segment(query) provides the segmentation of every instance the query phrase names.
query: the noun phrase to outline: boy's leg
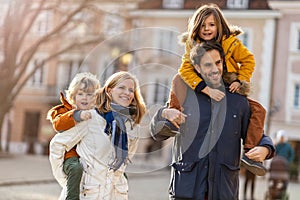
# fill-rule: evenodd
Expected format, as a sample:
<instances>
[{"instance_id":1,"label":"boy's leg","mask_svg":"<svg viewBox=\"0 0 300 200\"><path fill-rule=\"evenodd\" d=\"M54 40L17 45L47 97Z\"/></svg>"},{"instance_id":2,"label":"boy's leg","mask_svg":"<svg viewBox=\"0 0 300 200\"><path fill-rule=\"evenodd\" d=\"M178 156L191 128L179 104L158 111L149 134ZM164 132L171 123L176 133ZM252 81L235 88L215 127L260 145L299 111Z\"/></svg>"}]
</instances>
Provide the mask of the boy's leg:
<instances>
[{"instance_id":1,"label":"boy's leg","mask_svg":"<svg viewBox=\"0 0 300 200\"><path fill-rule=\"evenodd\" d=\"M66 200L79 200L80 192L80 184L83 171L83 169L78 157L71 157L64 161L63 167L63 171L66 173L67 177L67 195Z\"/></svg>"},{"instance_id":2,"label":"boy's leg","mask_svg":"<svg viewBox=\"0 0 300 200\"><path fill-rule=\"evenodd\" d=\"M262 105L256 101L252 100L253 99L248 98L249 106L250 104L251 114L248 127L247 134L245 141L244 148L245 152L258 145L262 137L264 129L264 125L266 113L266 111ZM265 175L265 174L267 170L266 169L261 162L258 162L251 160L244 154L241 161L244 167L256 175L261 176Z\"/></svg>"}]
</instances>

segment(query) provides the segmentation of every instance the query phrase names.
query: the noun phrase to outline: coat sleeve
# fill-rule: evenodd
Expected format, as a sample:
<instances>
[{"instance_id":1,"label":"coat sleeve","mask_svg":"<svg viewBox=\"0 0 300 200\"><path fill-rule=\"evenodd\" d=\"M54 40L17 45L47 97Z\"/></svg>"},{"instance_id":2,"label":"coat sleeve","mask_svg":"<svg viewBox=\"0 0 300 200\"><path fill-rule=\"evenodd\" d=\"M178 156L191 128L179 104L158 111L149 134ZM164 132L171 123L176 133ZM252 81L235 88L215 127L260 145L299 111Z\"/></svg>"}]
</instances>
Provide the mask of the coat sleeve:
<instances>
[{"instance_id":1,"label":"coat sleeve","mask_svg":"<svg viewBox=\"0 0 300 200\"><path fill-rule=\"evenodd\" d=\"M185 46L185 53L182 58L182 63L178 71L183 80L187 83L186 84L194 90L195 90L198 85L202 82L204 83L201 78L197 75L191 62L190 57L191 45L190 45L188 40L187 39ZM205 84L206 85L202 86L200 90L203 89L207 85Z\"/></svg>"},{"instance_id":2,"label":"coat sleeve","mask_svg":"<svg viewBox=\"0 0 300 200\"><path fill-rule=\"evenodd\" d=\"M160 108L156 113L152 119L150 125L150 131L152 138L156 141L161 141L165 140L169 138L169 136L166 136L162 134L163 126L164 128L165 123L167 123L167 120L161 117L161 112L162 114L163 109L167 108L167 106L163 106L165 107Z\"/></svg>"},{"instance_id":3,"label":"coat sleeve","mask_svg":"<svg viewBox=\"0 0 300 200\"><path fill-rule=\"evenodd\" d=\"M258 146L264 146L268 148L269 149L269 153L266 158L266 159L270 159L274 157L275 153L275 147L273 143L271 138L269 136L263 135L261 141L260 141Z\"/></svg>"},{"instance_id":4,"label":"coat sleeve","mask_svg":"<svg viewBox=\"0 0 300 200\"><path fill-rule=\"evenodd\" d=\"M235 45L235 49L234 47L232 54L232 58L236 61L235 62L239 64L238 77L238 78L240 81L244 80L248 82L250 82L250 80L254 71L255 65L255 60L254 56L241 41L237 39L234 45Z\"/></svg>"},{"instance_id":5,"label":"coat sleeve","mask_svg":"<svg viewBox=\"0 0 300 200\"><path fill-rule=\"evenodd\" d=\"M75 126L75 121L73 116L75 111L72 107L72 105L68 102L64 96L64 95L61 91L61 95L60 99L61 103L60 105L54 107L48 111L48 117L47 117L52 123L54 130L58 132L64 131L69 129Z\"/></svg>"}]
</instances>

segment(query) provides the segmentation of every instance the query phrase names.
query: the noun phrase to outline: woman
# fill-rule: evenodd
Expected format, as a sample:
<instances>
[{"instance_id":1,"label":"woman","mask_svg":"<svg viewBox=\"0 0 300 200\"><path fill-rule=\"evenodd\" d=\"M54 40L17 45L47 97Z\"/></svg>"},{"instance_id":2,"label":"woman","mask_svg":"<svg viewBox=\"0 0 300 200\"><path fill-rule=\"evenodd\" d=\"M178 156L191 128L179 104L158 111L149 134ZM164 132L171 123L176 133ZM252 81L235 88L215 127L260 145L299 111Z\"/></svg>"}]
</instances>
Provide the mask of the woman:
<instances>
[{"instance_id":1,"label":"woman","mask_svg":"<svg viewBox=\"0 0 300 200\"><path fill-rule=\"evenodd\" d=\"M68 149L77 144L77 153L79 154L83 168L83 174L81 182L81 188L80 199L128 199L128 185L124 173L128 160L133 156L137 147L139 128L139 124L146 110L145 104L139 90L139 84L136 78L131 74L127 72L117 72L108 78L103 88L101 88L97 101L97 111L91 111L92 116L91 119L77 124L72 128L56 135L51 142L50 151L50 161L56 159L55 155L58 155ZM59 137L62 135L66 138L66 134L70 135L69 140L60 141ZM64 200L65 191L65 186L60 198ZM52 166L55 175L58 168ZM58 148L56 147L66 147L63 151ZM66 123L66 121L62 121L59 123Z\"/></svg>"}]
</instances>

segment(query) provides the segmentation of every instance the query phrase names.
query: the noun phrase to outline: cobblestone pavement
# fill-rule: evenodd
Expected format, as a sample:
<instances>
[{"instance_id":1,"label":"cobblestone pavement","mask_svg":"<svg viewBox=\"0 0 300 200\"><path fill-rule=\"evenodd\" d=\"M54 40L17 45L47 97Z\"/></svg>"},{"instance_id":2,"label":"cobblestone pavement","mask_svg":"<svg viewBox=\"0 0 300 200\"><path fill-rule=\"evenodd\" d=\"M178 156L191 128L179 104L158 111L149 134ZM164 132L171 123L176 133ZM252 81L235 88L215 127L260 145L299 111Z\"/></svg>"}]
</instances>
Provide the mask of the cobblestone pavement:
<instances>
[{"instance_id":1,"label":"cobblestone pavement","mask_svg":"<svg viewBox=\"0 0 300 200\"><path fill-rule=\"evenodd\" d=\"M47 156L18 156L0 157L0 200L55 200L58 198L61 188L55 181L52 176L49 162ZM168 200L168 194L167 190L169 182L170 173L168 169L163 169L158 171L136 174L130 173L128 174L129 182L129 200ZM267 190L268 183L267 178L258 177L256 182L255 195L256 200L262 200ZM300 200L300 184L290 182L288 188L289 200ZM244 180L242 176L240 182L241 190L243 187Z\"/></svg>"}]
</instances>

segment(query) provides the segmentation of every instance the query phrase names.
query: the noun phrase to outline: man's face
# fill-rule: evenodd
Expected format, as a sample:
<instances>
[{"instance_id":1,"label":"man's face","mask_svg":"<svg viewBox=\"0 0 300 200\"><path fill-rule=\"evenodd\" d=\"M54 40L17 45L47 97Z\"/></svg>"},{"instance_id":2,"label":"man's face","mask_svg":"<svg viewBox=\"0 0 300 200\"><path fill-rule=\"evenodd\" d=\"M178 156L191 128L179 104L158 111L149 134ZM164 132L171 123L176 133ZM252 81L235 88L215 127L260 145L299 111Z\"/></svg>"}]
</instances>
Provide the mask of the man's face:
<instances>
[{"instance_id":1,"label":"man's face","mask_svg":"<svg viewBox=\"0 0 300 200\"><path fill-rule=\"evenodd\" d=\"M203 56L200 61L200 67L199 65L195 65L195 69L196 69L198 73L200 73L205 82L211 84L212 87L216 88L221 86L221 82L223 70L223 62L221 58L220 54L218 50L213 50L206 52Z\"/></svg>"}]
</instances>

